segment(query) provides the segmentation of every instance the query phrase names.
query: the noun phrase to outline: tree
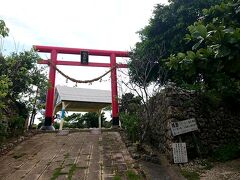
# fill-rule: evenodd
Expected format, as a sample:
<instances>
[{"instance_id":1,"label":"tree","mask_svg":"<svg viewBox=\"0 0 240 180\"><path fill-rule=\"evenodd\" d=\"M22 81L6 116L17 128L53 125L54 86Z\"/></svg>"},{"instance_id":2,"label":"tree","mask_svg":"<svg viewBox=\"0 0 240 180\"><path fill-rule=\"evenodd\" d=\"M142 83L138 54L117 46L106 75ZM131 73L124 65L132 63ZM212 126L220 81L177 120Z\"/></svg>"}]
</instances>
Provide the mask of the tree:
<instances>
[{"instance_id":1,"label":"tree","mask_svg":"<svg viewBox=\"0 0 240 180\"><path fill-rule=\"evenodd\" d=\"M239 77L239 0L232 1L228 0L191 1L183 0L177 1L173 0L169 5L158 5L155 9L153 16L150 21L149 25L139 32L142 40L136 46L133 51L130 65L130 73L131 81L137 84L143 79L138 77L144 76L143 72L148 72L149 76L147 82L155 81L162 85L170 81L174 82L179 86L190 89L194 89L211 97L219 101L230 102L233 106L238 106L240 103ZM152 63L154 68L147 68ZM139 64L142 66L134 66L134 64ZM131 68L131 64L135 67Z\"/></svg>"},{"instance_id":2,"label":"tree","mask_svg":"<svg viewBox=\"0 0 240 180\"><path fill-rule=\"evenodd\" d=\"M174 82L179 86L190 89L197 89L203 93L213 92L216 96L216 92L226 96L229 101L232 101L233 97L240 100L239 91L240 84L238 79L239 67L239 42L238 38L239 30L239 1L226 1L226 3L220 0L194 1L186 0L172 0L169 5L157 5L148 26L147 26L139 32L141 41L137 43L130 57L132 61L129 63L130 75L131 90L137 92L136 87L143 91L143 96L139 93L142 98L142 107L143 115L137 117L145 120L144 127L141 128L142 132L142 141L147 131L149 119L153 118L154 107L149 103L150 97L154 93L149 93L149 87L154 82L160 86L164 85L168 82Z\"/></svg>"},{"instance_id":3,"label":"tree","mask_svg":"<svg viewBox=\"0 0 240 180\"><path fill-rule=\"evenodd\" d=\"M6 96L8 92L9 86L10 85L8 77L4 75L3 75L1 76L0 77L0 108L3 108L5 104L3 101L3 100Z\"/></svg>"},{"instance_id":4,"label":"tree","mask_svg":"<svg viewBox=\"0 0 240 180\"><path fill-rule=\"evenodd\" d=\"M0 78L0 108L2 108L4 106L3 99L7 94L8 90L8 88L10 84L8 77L5 75L1 75ZM5 23L4 21L0 19L0 34L1 44L2 46L2 41L4 37L8 36L9 29L7 28ZM0 59L1 59L0 61L2 61L3 57L1 51L0 54ZM0 63L0 69L2 65Z\"/></svg>"},{"instance_id":5,"label":"tree","mask_svg":"<svg viewBox=\"0 0 240 180\"><path fill-rule=\"evenodd\" d=\"M99 124L99 122L98 117L99 119L98 113L94 112L89 112L85 114L82 116L83 121L86 123L87 128L95 128L93 127L97 128ZM104 113L101 114L101 119L102 123L100 124L104 124L103 122L107 119L104 117Z\"/></svg>"},{"instance_id":6,"label":"tree","mask_svg":"<svg viewBox=\"0 0 240 180\"><path fill-rule=\"evenodd\" d=\"M127 94L123 94L121 99L120 100L120 112L131 114L135 112L136 112L136 111L139 107L141 104L141 97L137 96L138 97L134 97L134 94L130 93L125 93Z\"/></svg>"},{"instance_id":7,"label":"tree","mask_svg":"<svg viewBox=\"0 0 240 180\"><path fill-rule=\"evenodd\" d=\"M195 0L171 0L169 5L158 4L153 12L153 16L150 20L148 25L140 31L138 32L141 40L140 42L136 43L136 45L131 56L131 61L130 65L137 62L139 64L144 64L144 70L141 65L137 69L135 64L132 66L136 68L130 68L130 72L131 78L134 82L138 82L137 75L142 75L142 72L148 71L149 75L147 81L157 81L161 84L165 84L171 76L172 71L168 69L165 64L166 59L172 54L183 51L192 47L191 43L186 44L184 38L184 37L187 32L187 27L192 24L203 16L202 10L222 1L220 0L207 0L203 1Z\"/></svg>"},{"instance_id":8,"label":"tree","mask_svg":"<svg viewBox=\"0 0 240 180\"><path fill-rule=\"evenodd\" d=\"M20 114L25 119L28 117L29 111L33 110L34 111L36 107L34 104L35 98L33 95L34 93L34 85L41 91L45 90L47 86L47 80L45 75L42 70L37 67L37 61L39 57L35 52L31 50L32 51L26 51L18 53L12 53L9 55L4 57L0 57L0 77L4 77L5 77L6 81L2 78L1 81L6 86L2 86L5 90L3 94L2 102L13 108L15 105L19 108L18 104L22 104L20 109L26 109L23 111L27 114ZM10 110L4 113L10 114L11 108L7 108Z\"/></svg>"},{"instance_id":9,"label":"tree","mask_svg":"<svg viewBox=\"0 0 240 180\"><path fill-rule=\"evenodd\" d=\"M6 75L11 83L9 87L9 91L8 96L10 96L17 99L21 97L20 96L24 94L28 96L29 94L33 92L33 90L32 86L35 85L42 87L39 85L46 85L46 78L44 74L42 73L42 69L37 68L37 61L40 57L32 50L28 51L26 51L18 53L13 53L7 56L0 59L0 75Z\"/></svg>"},{"instance_id":10,"label":"tree","mask_svg":"<svg viewBox=\"0 0 240 180\"><path fill-rule=\"evenodd\" d=\"M161 87L158 81L152 82L149 80L151 76L151 72L160 70L156 68L156 64L151 62L150 60L145 64L138 60L134 59L129 66L130 70L129 73L130 79L127 83L124 79L122 82L126 87L137 95L137 97L133 97L131 93L129 94L125 94L122 98L121 110L126 110L130 112L130 114L126 113L121 115L123 120L129 124L124 127L130 126L128 127L135 130L137 126L139 130L135 132L142 135L139 138L139 142L142 143L145 139L153 114L152 106L149 106L149 101L151 96L159 92ZM159 75L162 73L156 73L155 76L159 79ZM136 137L134 134L134 139Z\"/></svg>"},{"instance_id":11,"label":"tree","mask_svg":"<svg viewBox=\"0 0 240 180\"><path fill-rule=\"evenodd\" d=\"M37 66L37 61L40 57L33 50L16 53L16 52L6 55L0 54L0 118L0 122L1 130L3 123L9 131L8 135L13 134L18 135L24 129L25 121L28 117L30 109L31 110L34 97L32 94L34 91L34 87L37 86L39 90L47 88L47 80L45 74L43 73L43 69L39 69ZM6 26L3 20L0 20L0 34L1 42L8 34L9 30Z\"/></svg>"},{"instance_id":12,"label":"tree","mask_svg":"<svg viewBox=\"0 0 240 180\"><path fill-rule=\"evenodd\" d=\"M232 1L228 0L203 11L204 15L201 20L197 21L192 25L188 27L189 32L185 37L186 40L190 41L193 46L185 51L170 56L166 64L173 71L171 80L181 86L193 88L206 92L211 93L221 99L232 104L236 107L239 107L240 103L240 62L239 64L240 56L240 13L240 1L238 0Z\"/></svg>"},{"instance_id":13,"label":"tree","mask_svg":"<svg viewBox=\"0 0 240 180\"><path fill-rule=\"evenodd\" d=\"M132 142L135 142L140 140L139 133L140 135L140 118L138 118L138 113L139 109L141 106L141 97L135 97L134 94L130 93L125 93L127 94L123 94L121 99L120 100L120 118L122 126L123 129L125 130L128 137Z\"/></svg>"},{"instance_id":14,"label":"tree","mask_svg":"<svg viewBox=\"0 0 240 180\"><path fill-rule=\"evenodd\" d=\"M8 36L9 30L6 26L6 25L4 21L0 19L0 37L3 38L7 36Z\"/></svg>"},{"instance_id":15,"label":"tree","mask_svg":"<svg viewBox=\"0 0 240 180\"><path fill-rule=\"evenodd\" d=\"M64 122L65 120L64 125L65 127L74 128L84 128L86 127L84 123L84 120L82 118L82 114L80 113L74 113L69 116L64 117Z\"/></svg>"},{"instance_id":16,"label":"tree","mask_svg":"<svg viewBox=\"0 0 240 180\"><path fill-rule=\"evenodd\" d=\"M73 113L72 115L64 117L64 121L67 122L63 125L66 127L75 128L93 128L93 127L97 128L99 126L99 122L98 117L99 119L98 113L92 112L88 112L83 115L79 113ZM101 117L103 128L105 124L106 126L107 124L108 123L104 123L106 119L104 116L104 111L101 115Z\"/></svg>"}]
</instances>

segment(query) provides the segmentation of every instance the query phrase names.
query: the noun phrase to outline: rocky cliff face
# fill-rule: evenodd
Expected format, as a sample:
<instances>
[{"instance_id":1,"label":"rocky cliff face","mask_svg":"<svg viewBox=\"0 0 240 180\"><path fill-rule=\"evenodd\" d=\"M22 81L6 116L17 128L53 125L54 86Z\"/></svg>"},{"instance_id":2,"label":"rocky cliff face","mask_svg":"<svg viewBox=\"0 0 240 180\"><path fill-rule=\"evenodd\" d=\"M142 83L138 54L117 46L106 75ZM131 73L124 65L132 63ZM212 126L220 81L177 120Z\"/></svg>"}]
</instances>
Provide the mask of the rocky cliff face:
<instances>
[{"instance_id":1,"label":"rocky cliff face","mask_svg":"<svg viewBox=\"0 0 240 180\"><path fill-rule=\"evenodd\" d=\"M153 107L153 117L150 121L150 124L146 140L152 145L159 149L161 152L166 154L171 161L172 159L172 143L177 142L186 142L189 158L193 157L197 155L203 155L209 153L219 146L230 143L240 142L240 113L230 111L223 107L219 107L214 109L208 110L203 106L207 106L199 100L199 96L194 92L181 89L170 84L163 90L152 98L149 105ZM177 136L173 136L171 130L171 122L177 122L189 119L195 117L199 130L182 134Z\"/></svg>"}]
</instances>

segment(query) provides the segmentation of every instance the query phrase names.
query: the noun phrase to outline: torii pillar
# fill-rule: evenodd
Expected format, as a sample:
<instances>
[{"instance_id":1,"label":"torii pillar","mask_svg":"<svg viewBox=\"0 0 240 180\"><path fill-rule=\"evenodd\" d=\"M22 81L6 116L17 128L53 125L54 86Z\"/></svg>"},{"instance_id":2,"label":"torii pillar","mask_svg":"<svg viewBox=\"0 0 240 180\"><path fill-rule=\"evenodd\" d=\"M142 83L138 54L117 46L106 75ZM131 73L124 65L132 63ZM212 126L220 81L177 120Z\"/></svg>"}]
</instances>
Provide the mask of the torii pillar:
<instances>
[{"instance_id":1,"label":"torii pillar","mask_svg":"<svg viewBox=\"0 0 240 180\"><path fill-rule=\"evenodd\" d=\"M52 126L54 122L53 112L54 106L54 97L55 85L56 69L52 66L55 65L56 65L57 59L57 54L56 50L52 50L51 54L51 58L50 59L51 63L49 66L49 77L48 82L50 86L49 87L47 91L46 99L45 112L45 120L43 126L40 128L43 130L54 130L54 127Z\"/></svg>"},{"instance_id":2,"label":"torii pillar","mask_svg":"<svg viewBox=\"0 0 240 180\"><path fill-rule=\"evenodd\" d=\"M129 57L128 52L126 51L99 50L91 49L69 48L63 47L41 46L36 45L35 44L34 49L38 52L51 53L50 65L48 60L41 60L37 63L42 64L49 64L49 81L50 86L47 91L46 102L45 120L43 125L41 129L44 130L54 130L53 124L54 122L53 114L54 98L55 82L56 70L54 66L59 65L83 66L96 67L107 67L111 68L111 82L112 104L112 125L115 127L119 125L118 103L117 80L117 73L116 68L127 68L127 64L116 64L116 57ZM89 55L98 56L106 56L110 57L110 63L96 63L90 62L87 64L80 63L82 62L57 60L57 53L66 54L74 54L79 55L81 51L87 51Z\"/></svg>"},{"instance_id":3,"label":"torii pillar","mask_svg":"<svg viewBox=\"0 0 240 180\"><path fill-rule=\"evenodd\" d=\"M116 58L115 54L111 54L110 59L111 68L113 68L115 69L112 69L111 74L111 86L112 102L112 125L114 126L118 126L119 124L118 105L118 100L117 83L117 73L116 68L113 67L116 67Z\"/></svg>"}]
</instances>

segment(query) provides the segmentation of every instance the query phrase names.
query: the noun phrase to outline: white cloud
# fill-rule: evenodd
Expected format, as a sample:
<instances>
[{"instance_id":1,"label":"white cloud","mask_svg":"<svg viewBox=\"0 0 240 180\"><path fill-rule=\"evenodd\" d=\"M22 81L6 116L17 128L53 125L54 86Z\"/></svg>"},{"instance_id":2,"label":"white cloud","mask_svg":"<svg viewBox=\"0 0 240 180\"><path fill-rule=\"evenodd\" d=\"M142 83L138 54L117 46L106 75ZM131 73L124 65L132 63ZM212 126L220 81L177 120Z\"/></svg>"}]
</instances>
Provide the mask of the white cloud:
<instances>
[{"instance_id":1,"label":"white cloud","mask_svg":"<svg viewBox=\"0 0 240 180\"><path fill-rule=\"evenodd\" d=\"M167 0L95 0L50 0L52 1L46 0L37 1L31 0L23 0L19 1L15 0L9 0L1 2L0 18L4 20L10 29L10 38L6 39L5 48L8 49L15 50L13 45L10 45L13 38L14 38L21 51L21 47L30 48L33 44L84 48L101 49L130 50L138 40L138 36L135 32L146 26L151 15L154 5L158 3L167 3ZM78 67L59 67L66 73L73 77L81 79L91 79L106 71L106 69L89 67L90 68ZM110 88L110 83L96 83L95 88ZM57 84L65 84L64 78L57 74Z\"/></svg>"},{"instance_id":2,"label":"white cloud","mask_svg":"<svg viewBox=\"0 0 240 180\"><path fill-rule=\"evenodd\" d=\"M0 17L4 19L9 27L13 36L19 41L24 44L30 45L35 43L49 45L56 45L108 49L115 48L125 50L134 45L137 39L135 32L145 26L150 18L153 6L160 1L154 0L100 0L90 0L86 1L76 0L50 0L52 1L45 0L39 1L25 0L19 1L13 0L3 1L1 7Z\"/></svg>"},{"instance_id":3,"label":"white cloud","mask_svg":"<svg viewBox=\"0 0 240 180\"><path fill-rule=\"evenodd\" d=\"M167 3L168 0L43 0L39 1L31 0L6 0L1 2L0 18L5 21L10 30L10 36L6 39L4 48L7 52L17 50L29 49L33 44L42 45L47 45L99 49L128 50L139 40L136 32L145 26L151 16L154 5L158 3ZM94 78L109 70L105 68L60 66L59 68L71 77L78 79L85 80ZM79 87L102 89L111 90L110 77L109 75L102 79L107 82L96 82L91 85L85 84L78 84ZM56 84L74 86L75 84L70 82L66 83L66 79L57 73L56 80ZM90 60L109 62L109 57L99 58L90 57ZM119 91L126 92L120 84ZM66 60L71 56L65 56ZM123 76L119 71L118 75ZM121 79L127 79L126 76ZM78 56L75 60L79 60ZM60 60L63 57L59 56Z\"/></svg>"}]
</instances>

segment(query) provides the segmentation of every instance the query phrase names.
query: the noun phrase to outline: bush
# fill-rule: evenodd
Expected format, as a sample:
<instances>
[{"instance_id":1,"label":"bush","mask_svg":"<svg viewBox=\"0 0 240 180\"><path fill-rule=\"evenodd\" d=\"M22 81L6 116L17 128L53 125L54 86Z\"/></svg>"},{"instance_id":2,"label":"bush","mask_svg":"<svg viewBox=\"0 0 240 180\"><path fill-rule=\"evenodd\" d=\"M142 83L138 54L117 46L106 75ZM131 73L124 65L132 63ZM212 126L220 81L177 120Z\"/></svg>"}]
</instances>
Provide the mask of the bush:
<instances>
[{"instance_id":1,"label":"bush","mask_svg":"<svg viewBox=\"0 0 240 180\"><path fill-rule=\"evenodd\" d=\"M133 114L128 114L120 113L120 121L121 119L123 129L125 130L129 139L133 142L135 142L139 140L139 128L140 130L139 124L139 120L137 116Z\"/></svg>"},{"instance_id":2,"label":"bush","mask_svg":"<svg viewBox=\"0 0 240 180\"><path fill-rule=\"evenodd\" d=\"M232 144L228 144L220 147L216 149L213 153L213 158L218 161L224 162L230 160L234 160L232 159L239 158L240 156L240 144L236 144L230 143Z\"/></svg>"},{"instance_id":3,"label":"bush","mask_svg":"<svg viewBox=\"0 0 240 180\"><path fill-rule=\"evenodd\" d=\"M137 175L134 171L130 170L129 169L126 173L127 179L130 180L140 180L141 179L139 175Z\"/></svg>"},{"instance_id":4,"label":"bush","mask_svg":"<svg viewBox=\"0 0 240 180\"><path fill-rule=\"evenodd\" d=\"M42 127L43 123L41 122L37 125L37 129L40 129Z\"/></svg>"},{"instance_id":5,"label":"bush","mask_svg":"<svg viewBox=\"0 0 240 180\"><path fill-rule=\"evenodd\" d=\"M181 170L181 174L188 180L199 180L200 178L198 173L194 171L185 170Z\"/></svg>"},{"instance_id":6,"label":"bush","mask_svg":"<svg viewBox=\"0 0 240 180\"><path fill-rule=\"evenodd\" d=\"M53 125L55 129L59 129L60 125L60 123L56 122L54 122Z\"/></svg>"},{"instance_id":7,"label":"bush","mask_svg":"<svg viewBox=\"0 0 240 180\"><path fill-rule=\"evenodd\" d=\"M110 121L103 121L102 127L107 128L111 128L112 124L112 122Z\"/></svg>"},{"instance_id":8,"label":"bush","mask_svg":"<svg viewBox=\"0 0 240 180\"><path fill-rule=\"evenodd\" d=\"M9 136L11 137L15 137L20 135L23 134L25 127L24 128L25 123L25 119L21 116L15 116L10 120L9 120L8 124Z\"/></svg>"},{"instance_id":9,"label":"bush","mask_svg":"<svg viewBox=\"0 0 240 180\"><path fill-rule=\"evenodd\" d=\"M38 127L38 125L37 124L33 124L31 128L33 129L37 129Z\"/></svg>"},{"instance_id":10,"label":"bush","mask_svg":"<svg viewBox=\"0 0 240 180\"><path fill-rule=\"evenodd\" d=\"M3 143L7 136L8 135L7 130L7 124L2 122L0 122L0 144Z\"/></svg>"}]
</instances>

